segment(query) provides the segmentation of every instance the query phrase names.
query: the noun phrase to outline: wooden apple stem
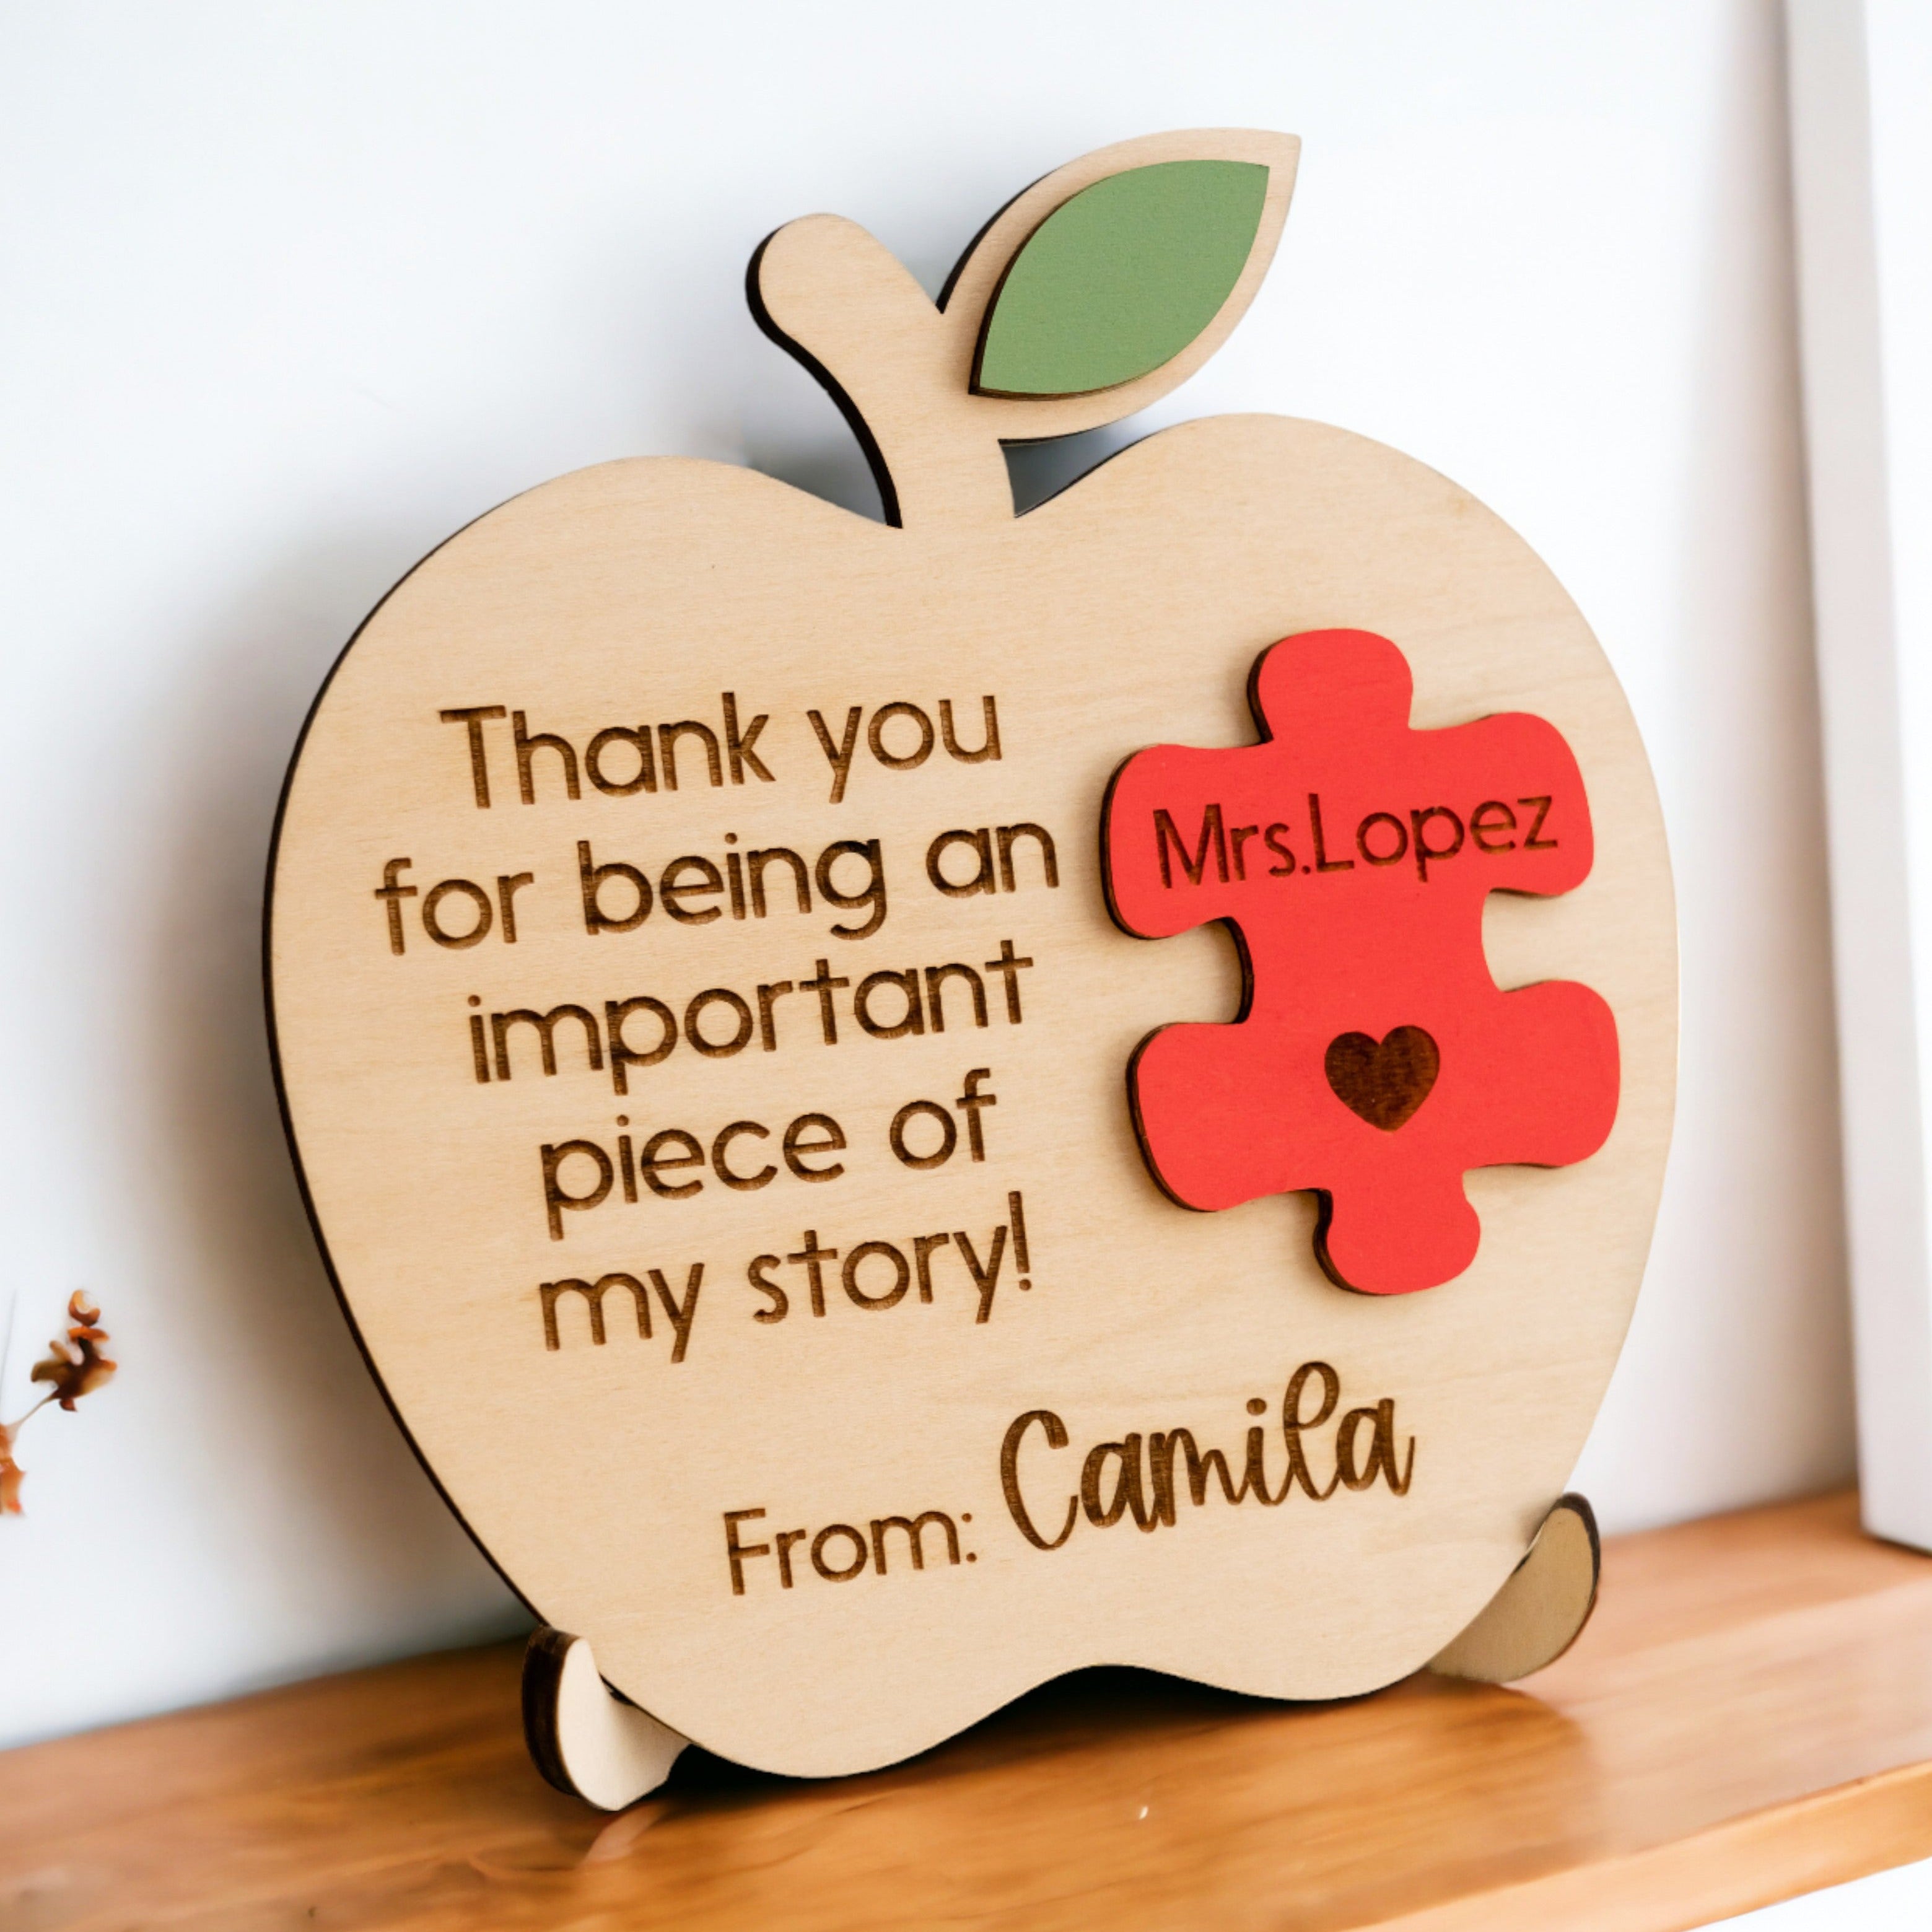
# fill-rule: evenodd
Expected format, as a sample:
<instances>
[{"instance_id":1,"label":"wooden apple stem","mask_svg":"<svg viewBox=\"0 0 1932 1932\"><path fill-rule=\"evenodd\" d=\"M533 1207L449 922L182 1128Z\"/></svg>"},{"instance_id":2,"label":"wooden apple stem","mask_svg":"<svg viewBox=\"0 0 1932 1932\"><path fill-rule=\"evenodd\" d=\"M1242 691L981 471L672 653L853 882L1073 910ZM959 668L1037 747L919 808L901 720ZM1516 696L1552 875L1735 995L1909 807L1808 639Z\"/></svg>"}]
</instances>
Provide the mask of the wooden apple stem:
<instances>
[{"instance_id":1,"label":"wooden apple stem","mask_svg":"<svg viewBox=\"0 0 1932 1932\"><path fill-rule=\"evenodd\" d=\"M906 526L978 525L1010 520L1014 513L1011 488L993 412L970 392L972 317L939 310L904 266L863 229L841 218L816 214L789 224L769 238L752 262L748 292L760 326L807 366L840 404L872 460L890 523Z\"/></svg>"}]
</instances>

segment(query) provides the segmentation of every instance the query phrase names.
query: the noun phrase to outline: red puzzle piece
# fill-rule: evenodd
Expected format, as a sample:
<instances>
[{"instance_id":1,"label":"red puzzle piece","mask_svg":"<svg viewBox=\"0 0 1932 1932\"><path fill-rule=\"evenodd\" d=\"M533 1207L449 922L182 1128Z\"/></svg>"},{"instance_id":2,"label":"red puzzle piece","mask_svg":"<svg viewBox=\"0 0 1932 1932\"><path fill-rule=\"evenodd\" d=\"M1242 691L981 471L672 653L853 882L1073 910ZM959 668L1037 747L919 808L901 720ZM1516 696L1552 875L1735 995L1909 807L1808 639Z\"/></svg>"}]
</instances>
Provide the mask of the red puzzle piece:
<instances>
[{"instance_id":1,"label":"red puzzle piece","mask_svg":"<svg viewBox=\"0 0 1932 1932\"><path fill-rule=\"evenodd\" d=\"M1615 1120L1620 1077L1616 1023L1606 1003L1586 986L1552 980L1504 993L1492 980L1481 942L1482 904L1491 890L1556 895L1580 884L1592 864L1592 820L1578 765L1560 734L1544 719L1514 712L1430 731L1411 729L1412 674L1396 645L1371 633L1338 629L1289 637L1262 654L1250 684L1262 743L1233 749L1157 746L1129 758L1114 776L1102 815L1103 872L1113 916L1130 933L1155 938L1224 920L1241 944L1248 992L1232 1024L1168 1025L1142 1043L1129 1074L1137 1130L1154 1178L1182 1205L1216 1210L1276 1192L1316 1190L1324 1202L1316 1252L1340 1285L1376 1294L1409 1293L1450 1280L1474 1259L1481 1230L1461 1183L1466 1169L1496 1164L1569 1165L1597 1150Z\"/></svg>"}]
</instances>

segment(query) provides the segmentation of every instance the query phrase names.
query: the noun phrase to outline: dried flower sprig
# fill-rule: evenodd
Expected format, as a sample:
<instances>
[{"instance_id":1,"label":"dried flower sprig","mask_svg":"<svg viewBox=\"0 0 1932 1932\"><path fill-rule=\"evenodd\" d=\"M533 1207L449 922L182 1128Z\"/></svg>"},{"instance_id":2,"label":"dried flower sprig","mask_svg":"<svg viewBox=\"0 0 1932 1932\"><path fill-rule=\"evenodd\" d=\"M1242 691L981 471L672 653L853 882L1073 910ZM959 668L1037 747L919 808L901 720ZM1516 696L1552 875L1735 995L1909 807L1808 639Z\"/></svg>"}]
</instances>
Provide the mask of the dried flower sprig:
<instances>
[{"instance_id":1,"label":"dried flower sprig","mask_svg":"<svg viewBox=\"0 0 1932 1932\"><path fill-rule=\"evenodd\" d=\"M70 1298L68 1310L70 1324L64 1337L57 1336L50 1342L48 1353L31 1371L30 1382L50 1385L38 1402L11 1424L0 1422L0 1514L23 1514L19 1494L25 1472L13 1455L14 1447L25 1424L50 1402L71 1412L81 1398L105 1384L116 1373L118 1364L104 1354L101 1346L110 1339L100 1323L100 1310L78 1290Z\"/></svg>"},{"instance_id":2,"label":"dried flower sprig","mask_svg":"<svg viewBox=\"0 0 1932 1932\"><path fill-rule=\"evenodd\" d=\"M71 1324L65 1339L56 1336L50 1344L49 1354L32 1369L30 1381L50 1384L50 1393L41 1401L56 1400L63 1409L72 1411L79 1399L106 1383L116 1372L118 1365L100 1354L98 1344L108 1340L106 1331L98 1325L101 1311L78 1290L70 1297L68 1311Z\"/></svg>"}]
</instances>

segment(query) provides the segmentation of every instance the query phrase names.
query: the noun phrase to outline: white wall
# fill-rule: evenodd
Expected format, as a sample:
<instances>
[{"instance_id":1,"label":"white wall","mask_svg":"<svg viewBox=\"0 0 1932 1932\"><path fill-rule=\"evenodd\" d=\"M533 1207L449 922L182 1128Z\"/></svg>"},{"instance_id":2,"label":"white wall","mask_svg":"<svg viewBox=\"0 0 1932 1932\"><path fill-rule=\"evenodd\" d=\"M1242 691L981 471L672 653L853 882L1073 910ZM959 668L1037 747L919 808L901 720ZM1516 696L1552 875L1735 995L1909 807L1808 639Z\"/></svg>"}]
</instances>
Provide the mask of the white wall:
<instances>
[{"instance_id":1,"label":"white wall","mask_svg":"<svg viewBox=\"0 0 1932 1932\"><path fill-rule=\"evenodd\" d=\"M618 454L660 451L749 462L854 502L868 489L832 410L748 321L740 284L749 250L783 218L829 208L869 224L932 282L983 217L1035 174L1100 143L1169 126L1252 123L1306 137L1301 184L1270 285L1226 350L1151 421L1238 408L1318 416L1399 444L1474 488L1540 548L1591 615L1631 692L1658 764L1678 870L1686 970L1682 1124L1654 1262L1628 1352L1580 1477L1613 1528L1654 1522L1844 1480L1850 1444L1822 852L1797 434L1780 52L1769 0L1636 0L1594 9L1480 0L994 1L949 10L872 0L679 10L623 4L25 4L0 7L0 227L5 698L4 1282L20 1311L4 1415L24 1406L26 1365L76 1284L103 1300L124 1368L111 1389L26 1432L26 1517L0 1520L0 1742L47 1733L514 1626L511 1600L444 1514L370 1388L329 1294L296 1200L268 1079L256 974L260 883L276 785L308 700L358 617L428 547L501 497L560 471Z\"/></svg>"}]
</instances>

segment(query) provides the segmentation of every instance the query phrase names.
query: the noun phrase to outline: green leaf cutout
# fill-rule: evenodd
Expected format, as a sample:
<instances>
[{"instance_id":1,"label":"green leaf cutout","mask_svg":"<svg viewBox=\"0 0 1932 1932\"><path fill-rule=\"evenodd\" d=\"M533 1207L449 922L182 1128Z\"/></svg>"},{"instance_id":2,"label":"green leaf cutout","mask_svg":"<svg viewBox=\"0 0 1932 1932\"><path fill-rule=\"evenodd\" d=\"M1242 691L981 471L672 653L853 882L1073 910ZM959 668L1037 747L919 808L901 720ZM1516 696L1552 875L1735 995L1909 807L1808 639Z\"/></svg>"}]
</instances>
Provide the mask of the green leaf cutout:
<instances>
[{"instance_id":1,"label":"green leaf cutout","mask_svg":"<svg viewBox=\"0 0 1932 1932\"><path fill-rule=\"evenodd\" d=\"M1022 397L1057 397L1088 393L1137 380L1178 356L1210 323L1240 278L1259 227L1270 170L1259 164L1202 159L1161 163L1127 170L1095 182L1057 208L1023 245L996 295L982 346L974 387L984 392Z\"/></svg>"}]
</instances>

